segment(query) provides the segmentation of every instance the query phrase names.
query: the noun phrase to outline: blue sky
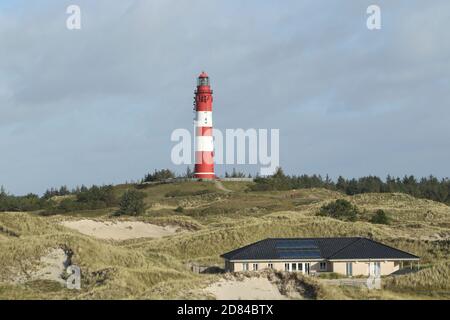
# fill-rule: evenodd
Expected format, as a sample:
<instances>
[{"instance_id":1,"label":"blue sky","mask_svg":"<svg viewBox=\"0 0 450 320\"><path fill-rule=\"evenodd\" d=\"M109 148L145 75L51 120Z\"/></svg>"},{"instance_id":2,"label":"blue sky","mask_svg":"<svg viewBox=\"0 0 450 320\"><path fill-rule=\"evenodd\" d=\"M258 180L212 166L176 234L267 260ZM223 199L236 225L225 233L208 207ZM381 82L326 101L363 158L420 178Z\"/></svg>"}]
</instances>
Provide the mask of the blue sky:
<instances>
[{"instance_id":1,"label":"blue sky","mask_svg":"<svg viewBox=\"0 0 450 320\"><path fill-rule=\"evenodd\" d=\"M372 174L382 176L407 174L449 176L450 150L450 82L450 44L449 40L450 3L446 1L244 1L134 1L130 0L68 1L2 1L0 8L0 183L13 193L42 192L50 186L115 183L141 178L146 172L165 167L181 172L186 168L171 165L170 151L174 144L170 140L170 133L177 128L192 128L192 99L196 76L203 69L210 74L215 95L214 124L216 128L280 128L280 165L289 173L314 173L355 177ZM377 3L382 9L382 30L369 32L366 27L366 7ZM82 12L82 29L77 31L66 30L66 7L78 3ZM253 174L259 167L242 167ZM216 171L221 175L226 168L219 166Z\"/></svg>"}]
</instances>

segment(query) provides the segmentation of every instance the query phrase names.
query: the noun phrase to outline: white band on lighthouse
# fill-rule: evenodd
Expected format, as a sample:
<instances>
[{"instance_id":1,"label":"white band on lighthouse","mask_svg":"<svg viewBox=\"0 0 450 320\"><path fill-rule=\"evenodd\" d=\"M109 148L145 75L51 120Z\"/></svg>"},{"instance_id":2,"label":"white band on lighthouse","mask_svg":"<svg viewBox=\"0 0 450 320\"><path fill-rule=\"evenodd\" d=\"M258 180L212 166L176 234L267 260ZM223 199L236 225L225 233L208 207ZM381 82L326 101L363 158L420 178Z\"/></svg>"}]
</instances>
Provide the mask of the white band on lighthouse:
<instances>
[{"instance_id":1,"label":"white band on lighthouse","mask_svg":"<svg viewBox=\"0 0 450 320\"><path fill-rule=\"evenodd\" d=\"M203 151L210 152L214 150L213 139L213 137L211 136L196 136L195 151Z\"/></svg>"},{"instance_id":2,"label":"white band on lighthouse","mask_svg":"<svg viewBox=\"0 0 450 320\"><path fill-rule=\"evenodd\" d=\"M197 111L196 115L197 125L199 127L212 127L212 112L210 111Z\"/></svg>"}]
</instances>

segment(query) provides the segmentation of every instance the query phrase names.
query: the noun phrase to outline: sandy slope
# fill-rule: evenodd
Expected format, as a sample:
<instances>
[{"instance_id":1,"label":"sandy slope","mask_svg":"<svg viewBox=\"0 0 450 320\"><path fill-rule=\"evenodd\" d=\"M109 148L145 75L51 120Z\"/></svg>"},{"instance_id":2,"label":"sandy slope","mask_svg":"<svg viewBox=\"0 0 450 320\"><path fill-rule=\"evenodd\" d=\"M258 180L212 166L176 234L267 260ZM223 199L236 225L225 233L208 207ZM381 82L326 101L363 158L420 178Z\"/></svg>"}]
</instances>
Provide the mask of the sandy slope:
<instances>
[{"instance_id":1,"label":"sandy slope","mask_svg":"<svg viewBox=\"0 0 450 320\"><path fill-rule=\"evenodd\" d=\"M85 219L84 220L72 221L65 221L61 223L66 227L76 230L81 233L103 239L122 240L147 237L158 238L173 234L177 231L178 227L170 226L163 226L165 227L138 221L125 221L103 222Z\"/></svg>"},{"instance_id":2,"label":"sandy slope","mask_svg":"<svg viewBox=\"0 0 450 320\"><path fill-rule=\"evenodd\" d=\"M235 300L244 299L267 300L278 300L287 299L287 297L282 295L279 291L276 285L272 283L266 278L260 277L262 278L246 278L243 280L229 280L223 279L218 282L212 284L204 289L207 293L214 295L219 300Z\"/></svg>"},{"instance_id":3,"label":"sandy slope","mask_svg":"<svg viewBox=\"0 0 450 320\"><path fill-rule=\"evenodd\" d=\"M63 285L67 282L62 278L62 276L66 269L67 260L68 258L66 253L60 248L53 249L47 254L41 257L39 261L34 270L31 271L26 274L20 274L13 279L13 283L23 283L27 281L38 280L49 280L58 282Z\"/></svg>"}]
</instances>

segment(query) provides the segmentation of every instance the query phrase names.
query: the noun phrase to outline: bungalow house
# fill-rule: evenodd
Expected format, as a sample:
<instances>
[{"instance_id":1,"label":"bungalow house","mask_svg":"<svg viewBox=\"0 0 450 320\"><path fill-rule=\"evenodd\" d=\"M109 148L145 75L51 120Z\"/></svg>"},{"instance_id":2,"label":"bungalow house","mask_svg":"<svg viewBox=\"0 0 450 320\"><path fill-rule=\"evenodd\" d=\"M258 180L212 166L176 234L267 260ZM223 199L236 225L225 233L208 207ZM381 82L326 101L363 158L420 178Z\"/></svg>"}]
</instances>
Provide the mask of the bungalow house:
<instances>
[{"instance_id":1,"label":"bungalow house","mask_svg":"<svg viewBox=\"0 0 450 320\"><path fill-rule=\"evenodd\" d=\"M341 237L339 238L268 238L221 255L225 262L225 270L229 272L256 271L269 268L280 271L299 272L305 274L325 272L334 272L348 276L367 275L388 275L400 269L404 262L410 263L419 261L419 257L391 247L370 239L358 237Z\"/></svg>"}]
</instances>

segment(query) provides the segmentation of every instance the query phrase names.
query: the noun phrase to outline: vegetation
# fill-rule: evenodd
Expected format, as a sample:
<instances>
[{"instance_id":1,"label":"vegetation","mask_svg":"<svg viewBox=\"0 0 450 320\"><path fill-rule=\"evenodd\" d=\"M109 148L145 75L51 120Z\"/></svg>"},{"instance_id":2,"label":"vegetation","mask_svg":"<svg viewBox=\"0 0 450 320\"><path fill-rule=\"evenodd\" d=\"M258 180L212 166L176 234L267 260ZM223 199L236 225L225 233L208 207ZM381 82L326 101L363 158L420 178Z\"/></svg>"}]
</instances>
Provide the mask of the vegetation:
<instances>
[{"instance_id":1,"label":"vegetation","mask_svg":"<svg viewBox=\"0 0 450 320\"><path fill-rule=\"evenodd\" d=\"M377 210L373 217L370 220L371 223L380 224L386 224L386 225L390 223L390 220L388 216L383 210L379 209L380 210Z\"/></svg>"},{"instance_id":2,"label":"vegetation","mask_svg":"<svg viewBox=\"0 0 450 320\"><path fill-rule=\"evenodd\" d=\"M223 182L224 187L234 192L225 192L216 188L214 183L188 181L163 184L150 184L138 191L135 185L108 186L71 190L70 194L54 195L47 199L36 197L46 206L57 208L66 206L61 215L44 217L29 212L0 213L0 299L176 299L207 298L201 289L206 284L218 279L216 275L194 274L185 265L192 262L213 267L223 265L220 254L268 237L315 237L358 236L367 237L420 256L423 270L401 276L382 278L383 290L365 291L360 289L335 287L322 283L321 277L305 278L289 275L282 279L288 288L290 283L300 283L311 290L314 299L396 299L449 298L448 280L450 269L450 208L445 204L413 197L405 193L366 193L346 195L332 187L310 187L279 190L286 176L280 172L263 184L248 182ZM146 238L121 241L107 241L84 235L62 226L61 220L81 218L102 221L131 220L151 223L163 226L172 225L180 227L183 231L158 239ZM82 290L68 290L50 281L27 281L18 286L11 281L16 274L32 269L50 248L63 248L71 253L71 261L82 268ZM389 224L372 223L378 209L388 216ZM111 217L110 213L118 208L120 214L140 216ZM83 208L94 207L97 202L106 208L92 210L78 209L78 205ZM322 276L326 278L338 277L330 273ZM262 190L254 191L262 185L269 185ZM2 191L2 199L11 197ZM355 213L358 219L350 223Z\"/></svg>"},{"instance_id":3,"label":"vegetation","mask_svg":"<svg viewBox=\"0 0 450 320\"><path fill-rule=\"evenodd\" d=\"M80 189L69 191L70 190L66 187L68 186L61 186L59 189L53 188L46 190L43 196L44 199L51 199L52 197L59 196L63 196L72 194L77 192ZM80 188L85 188L85 186L83 186Z\"/></svg>"},{"instance_id":4,"label":"vegetation","mask_svg":"<svg viewBox=\"0 0 450 320\"><path fill-rule=\"evenodd\" d=\"M327 175L324 179L321 175L309 175L289 176L284 174L280 167L273 176L262 178L260 177L255 178L255 185L250 188L255 191L282 190L286 190L308 188L324 188L339 191L349 195L368 193L405 193L418 198L423 198L450 204L450 179L447 178L439 180L433 176L425 177L418 179L412 175L406 176L402 179L388 175L385 181L375 176L362 177L358 179L346 179L340 176L335 183Z\"/></svg>"},{"instance_id":5,"label":"vegetation","mask_svg":"<svg viewBox=\"0 0 450 320\"><path fill-rule=\"evenodd\" d=\"M43 213L44 215L57 214L83 210L93 210L113 207L117 205L117 199L115 195L113 186L109 185L105 186L95 186L95 185L90 188L83 187L73 192L72 197L63 198L54 206L46 209Z\"/></svg>"},{"instance_id":6,"label":"vegetation","mask_svg":"<svg viewBox=\"0 0 450 320\"><path fill-rule=\"evenodd\" d=\"M319 215L347 221L356 221L358 216L359 211L358 211L357 207L353 205L348 201L344 199L339 199L331 203L322 206L320 210Z\"/></svg>"},{"instance_id":7,"label":"vegetation","mask_svg":"<svg viewBox=\"0 0 450 320\"><path fill-rule=\"evenodd\" d=\"M33 211L48 207L47 202L43 199L36 195L31 193L25 196L15 196L7 194L3 187L0 190L0 211L11 211L15 212L20 211Z\"/></svg>"},{"instance_id":8,"label":"vegetation","mask_svg":"<svg viewBox=\"0 0 450 320\"><path fill-rule=\"evenodd\" d=\"M322 272L317 275L317 276L322 279L339 279L344 278L347 276L338 273L332 272Z\"/></svg>"},{"instance_id":9,"label":"vegetation","mask_svg":"<svg viewBox=\"0 0 450 320\"><path fill-rule=\"evenodd\" d=\"M184 212L184 208L180 206L178 206L174 211L178 213L183 213Z\"/></svg>"},{"instance_id":10,"label":"vegetation","mask_svg":"<svg viewBox=\"0 0 450 320\"><path fill-rule=\"evenodd\" d=\"M393 278L388 279L384 285L385 288L395 291L424 292L428 293L437 295L442 294L446 294L450 299L450 283L448 279L450 279L450 262L445 262L434 265L430 268L426 268L414 273L411 273ZM441 281L446 278L448 281Z\"/></svg>"},{"instance_id":11,"label":"vegetation","mask_svg":"<svg viewBox=\"0 0 450 320\"><path fill-rule=\"evenodd\" d=\"M244 178L246 177L245 173L238 171L234 168L233 167L232 173L225 172L225 178ZM251 177L250 173L247 177L251 178Z\"/></svg>"},{"instance_id":12,"label":"vegetation","mask_svg":"<svg viewBox=\"0 0 450 320\"><path fill-rule=\"evenodd\" d=\"M141 192L133 190L127 190L122 196L119 203L119 209L116 213L116 215L130 215L134 216L143 214L145 211L145 205L143 199L145 198L145 194Z\"/></svg>"},{"instance_id":13,"label":"vegetation","mask_svg":"<svg viewBox=\"0 0 450 320\"><path fill-rule=\"evenodd\" d=\"M153 182L162 181L175 178L175 175L171 170L167 169L164 169L160 170L155 170L154 173L150 173L144 176L143 182ZM190 168L189 167L187 172L190 172Z\"/></svg>"},{"instance_id":14,"label":"vegetation","mask_svg":"<svg viewBox=\"0 0 450 320\"><path fill-rule=\"evenodd\" d=\"M212 191L207 189L194 191L183 191L178 189L166 193L165 196L166 197L174 198L175 197L197 196L207 194L212 193Z\"/></svg>"}]
</instances>

